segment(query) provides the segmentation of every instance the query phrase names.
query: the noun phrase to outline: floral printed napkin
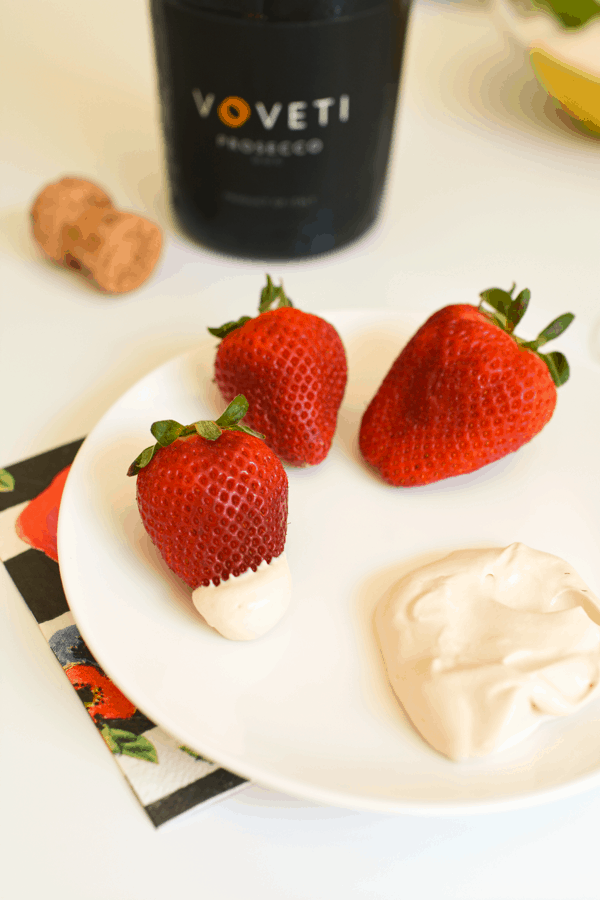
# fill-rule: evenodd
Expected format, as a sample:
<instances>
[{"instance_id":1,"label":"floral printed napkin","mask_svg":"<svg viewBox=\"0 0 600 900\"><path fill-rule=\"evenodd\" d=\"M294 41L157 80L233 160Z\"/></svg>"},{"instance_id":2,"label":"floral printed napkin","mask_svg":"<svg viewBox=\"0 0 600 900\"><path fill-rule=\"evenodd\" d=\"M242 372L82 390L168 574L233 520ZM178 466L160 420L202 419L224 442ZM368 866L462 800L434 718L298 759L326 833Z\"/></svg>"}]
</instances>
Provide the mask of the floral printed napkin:
<instances>
[{"instance_id":1,"label":"floral printed napkin","mask_svg":"<svg viewBox=\"0 0 600 900\"><path fill-rule=\"evenodd\" d=\"M65 597L59 573L56 536L59 505L69 468L81 444L80 440L10 466L9 489L14 478L14 488L0 492L0 558L37 622L56 657L140 802L156 827L197 806L216 801L244 787L248 782L181 744L157 726L132 704L104 672L91 654L79 632Z\"/></svg>"}]
</instances>

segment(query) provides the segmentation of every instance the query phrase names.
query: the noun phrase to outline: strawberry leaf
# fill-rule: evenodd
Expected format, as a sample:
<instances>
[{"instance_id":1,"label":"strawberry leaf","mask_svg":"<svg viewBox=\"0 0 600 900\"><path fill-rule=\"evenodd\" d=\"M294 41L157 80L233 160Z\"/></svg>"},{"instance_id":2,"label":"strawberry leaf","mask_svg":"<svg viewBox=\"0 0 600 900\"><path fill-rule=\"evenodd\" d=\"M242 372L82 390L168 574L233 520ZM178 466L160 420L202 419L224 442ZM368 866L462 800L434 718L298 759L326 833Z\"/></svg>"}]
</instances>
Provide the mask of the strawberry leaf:
<instances>
[{"instance_id":1,"label":"strawberry leaf","mask_svg":"<svg viewBox=\"0 0 600 900\"><path fill-rule=\"evenodd\" d=\"M244 395L240 394L235 397L216 421L202 421L195 423L195 430L202 436L209 440L216 440L221 434L223 429L241 431L262 438L263 436L245 426L239 424L241 420L246 414L248 410L248 402Z\"/></svg>"},{"instance_id":2,"label":"strawberry leaf","mask_svg":"<svg viewBox=\"0 0 600 900\"><path fill-rule=\"evenodd\" d=\"M562 385L568 380L570 373L569 365L564 355L556 350L548 354L540 353L536 354L544 361L548 368L554 384L558 387Z\"/></svg>"},{"instance_id":3,"label":"strawberry leaf","mask_svg":"<svg viewBox=\"0 0 600 900\"><path fill-rule=\"evenodd\" d=\"M9 492L13 490L15 486L15 479L9 472L4 469L0 469L0 492Z\"/></svg>"},{"instance_id":4,"label":"strawberry leaf","mask_svg":"<svg viewBox=\"0 0 600 900\"><path fill-rule=\"evenodd\" d=\"M512 302L507 317L509 322L512 326L510 329L511 333L522 319L528 307L531 295L531 293L528 289L524 289L519 294Z\"/></svg>"},{"instance_id":5,"label":"strawberry leaf","mask_svg":"<svg viewBox=\"0 0 600 900\"><path fill-rule=\"evenodd\" d=\"M208 328L209 333L218 338L222 339L232 332L243 326L247 322L251 320L251 317L247 316L242 316L239 320L228 322L221 326L216 328Z\"/></svg>"},{"instance_id":6,"label":"strawberry leaf","mask_svg":"<svg viewBox=\"0 0 600 900\"><path fill-rule=\"evenodd\" d=\"M276 288L272 281L271 277L267 273L267 284L262 290L260 295L259 310L259 314L269 309L271 305L276 299Z\"/></svg>"},{"instance_id":7,"label":"strawberry leaf","mask_svg":"<svg viewBox=\"0 0 600 900\"><path fill-rule=\"evenodd\" d=\"M291 300L285 293L282 282L279 286L275 286L270 276L267 274L267 283L261 292L259 306L259 314L268 310L277 302L276 308L289 307L294 306ZM228 322L218 327L212 328L208 328L209 333L221 340L251 320L250 316L242 316L239 320Z\"/></svg>"},{"instance_id":8,"label":"strawberry leaf","mask_svg":"<svg viewBox=\"0 0 600 900\"><path fill-rule=\"evenodd\" d=\"M534 350L563 333L574 319L574 314L567 313L560 316L548 325L538 336L538 337L534 340L525 345Z\"/></svg>"},{"instance_id":9,"label":"strawberry leaf","mask_svg":"<svg viewBox=\"0 0 600 900\"><path fill-rule=\"evenodd\" d=\"M194 426L197 433L205 439L213 441L218 439L222 432L221 428L214 422L208 421L197 421Z\"/></svg>"},{"instance_id":10,"label":"strawberry leaf","mask_svg":"<svg viewBox=\"0 0 600 900\"><path fill-rule=\"evenodd\" d=\"M161 446L167 446L174 442L184 431L184 426L174 420L163 420L153 423L150 430L153 435Z\"/></svg>"},{"instance_id":11,"label":"strawberry leaf","mask_svg":"<svg viewBox=\"0 0 600 900\"><path fill-rule=\"evenodd\" d=\"M511 335L520 347L535 352L546 364L554 383L558 387L567 381L570 373L567 361L563 354L559 352L544 354L538 352L538 348L563 333L575 318L572 313L565 313L554 320L533 341L526 341L512 333L523 317L528 307L531 295L528 289L522 290L514 300L512 296L517 285L513 283L509 292L496 288L487 289L480 294L479 312ZM485 308L486 304L491 307L491 311Z\"/></svg>"},{"instance_id":12,"label":"strawberry leaf","mask_svg":"<svg viewBox=\"0 0 600 900\"><path fill-rule=\"evenodd\" d=\"M498 288L493 288L483 291L480 295L482 303L486 303L505 317L508 318L511 306L513 302L511 294L515 287L514 284L510 293Z\"/></svg>"},{"instance_id":13,"label":"strawberry leaf","mask_svg":"<svg viewBox=\"0 0 600 900\"><path fill-rule=\"evenodd\" d=\"M234 398L221 416L217 419L216 424L222 428L226 428L230 430L239 431L244 433L264 440L264 435L256 431L245 425L239 424L248 411L249 405L247 400L244 395L240 394Z\"/></svg>"},{"instance_id":14,"label":"strawberry leaf","mask_svg":"<svg viewBox=\"0 0 600 900\"><path fill-rule=\"evenodd\" d=\"M142 468L149 464L159 446L157 443L141 452L128 469L127 474L129 476L136 476Z\"/></svg>"},{"instance_id":15,"label":"strawberry leaf","mask_svg":"<svg viewBox=\"0 0 600 900\"><path fill-rule=\"evenodd\" d=\"M248 410L248 402L244 395L240 394L233 399L226 409L216 421L216 424L222 428L229 428L236 425L246 414Z\"/></svg>"},{"instance_id":16,"label":"strawberry leaf","mask_svg":"<svg viewBox=\"0 0 600 900\"><path fill-rule=\"evenodd\" d=\"M230 430L239 431L263 440L265 439L265 435L258 432L245 425L235 425Z\"/></svg>"},{"instance_id":17,"label":"strawberry leaf","mask_svg":"<svg viewBox=\"0 0 600 900\"><path fill-rule=\"evenodd\" d=\"M292 301L285 293L282 282L277 288L273 283L269 275L267 275L267 284L261 291L259 306L259 314L269 310L275 301L279 301L276 308L289 307L293 307Z\"/></svg>"},{"instance_id":18,"label":"strawberry leaf","mask_svg":"<svg viewBox=\"0 0 600 900\"><path fill-rule=\"evenodd\" d=\"M221 416L216 421L216 425L220 427L235 431L239 431L264 440L264 436L245 425L239 424L248 411L249 405L247 400L244 395L240 394L234 398Z\"/></svg>"},{"instance_id":19,"label":"strawberry leaf","mask_svg":"<svg viewBox=\"0 0 600 900\"><path fill-rule=\"evenodd\" d=\"M157 451L172 444L178 439L197 434L207 440L216 441L221 435L224 429L239 431L264 440L264 435L254 431L247 426L239 424L248 410L248 402L243 394L235 397L216 421L200 420L190 425L184 426L174 420L163 420L155 422L151 427L152 434L157 440L156 444L143 450L129 468L127 474L131 476L137 475L151 460Z\"/></svg>"}]
</instances>

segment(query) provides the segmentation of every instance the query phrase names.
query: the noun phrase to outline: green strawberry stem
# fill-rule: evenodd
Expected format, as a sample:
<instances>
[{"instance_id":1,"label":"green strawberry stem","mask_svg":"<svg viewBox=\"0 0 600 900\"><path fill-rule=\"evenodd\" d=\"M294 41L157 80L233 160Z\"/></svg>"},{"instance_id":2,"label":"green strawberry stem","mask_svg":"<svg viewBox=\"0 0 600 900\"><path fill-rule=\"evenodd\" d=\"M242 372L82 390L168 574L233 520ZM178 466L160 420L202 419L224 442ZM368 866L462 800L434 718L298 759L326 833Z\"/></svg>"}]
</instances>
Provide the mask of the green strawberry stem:
<instances>
[{"instance_id":1,"label":"green strawberry stem","mask_svg":"<svg viewBox=\"0 0 600 900\"><path fill-rule=\"evenodd\" d=\"M533 341L526 341L513 334L515 327L519 324L527 309L531 295L529 289L524 289L514 298L512 297L517 285L514 282L509 292L494 287L480 293L481 300L478 309L484 316L513 337L519 346L535 353L546 365L557 388L568 380L570 372L568 363L564 355L556 350L547 354L538 352L538 348L563 333L575 317L572 313L565 313L554 320ZM492 308L486 310L485 305Z\"/></svg>"},{"instance_id":2,"label":"green strawberry stem","mask_svg":"<svg viewBox=\"0 0 600 900\"><path fill-rule=\"evenodd\" d=\"M197 434L208 440L214 441L218 439L224 430L239 431L263 439L263 435L240 423L248 410L248 402L244 396L240 394L234 398L222 414L216 421L203 420L184 426L174 420L163 420L153 423L150 430L157 443L147 448L141 452L128 469L127 476L134 476L149 463L159 448L168 446L178 439L193 434Z\"/></svg>"},{"instance_id":3,"label":"green strawberry stem","mask_svg":"<svg viewBox=\"0 0 600 900\"><path fill-rule=\"evenodd\" d=\"M279 286L275 286L270 276L267 273L267 283L261 292L258 310L260 314L271 309L274 303L278 301L276 308L293 307L292 301L285 293L282 281ZM241 327L253 317L243 316L238 320L228 322L219 327L213 328L208 328L209 333L221 340L229 334Z\"/></svg>"},{"instance_id":4,"label":"green strawberry stem","mask_svg":"<svg viewBox=\"0 0 600 900\"><path fill-rule=\"evenodd\" d=\"M261 291L259 307L259 314L264 312L270 309L275 301L278 300L277 308L288 307L293 307L292 301L285 293L282 281L277 288L273 283L269 275L267 273L267 284Z\"/></svg>"}]
</instances>

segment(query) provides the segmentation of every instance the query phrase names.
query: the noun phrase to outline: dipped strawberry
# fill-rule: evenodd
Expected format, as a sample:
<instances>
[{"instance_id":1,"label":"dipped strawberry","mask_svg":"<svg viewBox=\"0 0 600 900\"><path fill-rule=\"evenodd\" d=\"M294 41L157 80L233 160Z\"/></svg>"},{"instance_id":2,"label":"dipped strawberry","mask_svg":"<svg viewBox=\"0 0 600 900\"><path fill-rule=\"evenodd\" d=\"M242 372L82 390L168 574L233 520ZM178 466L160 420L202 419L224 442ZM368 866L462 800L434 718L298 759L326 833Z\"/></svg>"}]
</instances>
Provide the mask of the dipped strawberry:
<instances>
[{"instance_id":1,"label":"dipped strawberry","mask_svg":"<svg viewBox=\"0 0 600 900\"><path fill-rule=\"evenodd\" d=\"M216 422L200 421L188 426L169 420L154 423L150 429L157 443L143 451L129 468L128 475L137 475L137 503L145 529L166 563L193 591L192 598L196 607L210 624L227 637L243 640L259 636L272 627L285 611L290 597L290 577L284 551L287 528L288 480L280 461L259 436L241 422L249 406L245 398L238 395Z\"/></svg>"},{"instance_id":2,"label":"dipped strawberry","mask_svg":"<svg viewBox=\"0 0 600 900\"><path fill-rule=\"evenodd\" d=\"M570 377L566 358L560 352L540 353L539 348L563 332L574 317L570 312L557 318L532 341L525 341L513 334L527 307L531 293L526 289L513 299L514 287L508 292L495 288L482 292L479 306L457 304L443 308L430 317L400 353L363 416L358 442L364 459L376 468L387 483L402 486L424 485L453 476L471 472L520 448L542 430L553 414L557 398L556 388Z\"/></svg>"},{"instance_id":3,"label":"dipped strawberry","mask_svg":"<svg viewBox=\"0 0 600 900\"><path fill-rule=\"evenodd\" d=\"M347 380L347 360L342 342L334 327L321 318L295 308L281 286L276 287L268 276L267 283L261 294L258 317L251 318L247 316L208 331L220 339L215 362L215 380L225 400L229 401L239 393L247 397L250 407L247 419L249 425L264 434L266 443L284 461L294 466L316 465L326 457L330 449Z\"/></svg>"}]
</instances>

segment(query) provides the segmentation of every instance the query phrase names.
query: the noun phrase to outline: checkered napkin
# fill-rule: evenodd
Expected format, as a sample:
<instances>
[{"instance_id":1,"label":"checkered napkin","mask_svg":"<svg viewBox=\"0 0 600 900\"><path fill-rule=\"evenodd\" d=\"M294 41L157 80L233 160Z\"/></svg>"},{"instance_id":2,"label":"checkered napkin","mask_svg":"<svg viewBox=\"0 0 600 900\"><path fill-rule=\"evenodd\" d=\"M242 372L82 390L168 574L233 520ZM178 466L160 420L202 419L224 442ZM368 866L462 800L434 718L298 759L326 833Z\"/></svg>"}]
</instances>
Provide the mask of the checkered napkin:
<instances>
[{"instance_id":1,"label":"checkered napkin","mask_svg":"<svg viewBox=\"0 0 600 900\"><path fill-rule=\"evenodd\" d=\"M10 466L10 473L15 479L14 491L0 493L0 558L33 615L56 657L89 713L93 723L106 742L120 768L154 825L158 827L193 808L225 797L242 788L247 782L181 744L158 727L128 700L102 670L91 654L80 634L65 597L56 560L56 527L60 497L67 471L81 445L79 440Z\"/></svg>"}]
</instances>

